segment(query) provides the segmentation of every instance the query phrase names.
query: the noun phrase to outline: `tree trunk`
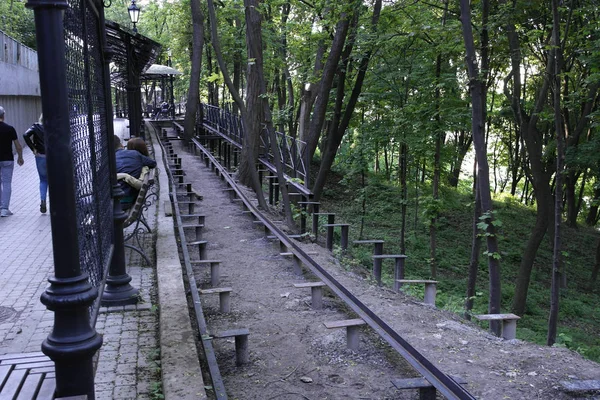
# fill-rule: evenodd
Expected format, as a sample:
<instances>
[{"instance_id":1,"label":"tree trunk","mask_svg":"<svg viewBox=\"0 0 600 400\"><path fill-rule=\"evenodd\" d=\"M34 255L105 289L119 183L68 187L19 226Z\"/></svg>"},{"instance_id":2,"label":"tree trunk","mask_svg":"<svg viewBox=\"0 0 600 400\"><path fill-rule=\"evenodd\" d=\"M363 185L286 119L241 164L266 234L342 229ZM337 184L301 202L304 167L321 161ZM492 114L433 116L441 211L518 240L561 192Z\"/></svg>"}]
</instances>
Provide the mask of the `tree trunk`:
<instances>
[{"instance_id":1,"label":"tree trunk","mask_svg":"<svg viewBox=\"0 0 600 400\"><path fill-rule=\"evenodd\" d=\"M314 198L318 201L323 191L328 174L332 166L340 144L345 133L348 127L359 97L372 53L369 49L366 54L362 57L354 86L343 115L338 127L330 133L330 136L327 141L327 147L321 159L321 164L313 189ZM382 0L376 0L372 18L372 32L375 34L382 5ZM378 155L376 161L376 168L378 168Z\"/></svg>"},{"instance_id":2,"label":"tree trunk","mask_svg":"<svg viewBox=\"0 0 600 400\"><path fill-rule=\"evenodd\" d=\"M317 147L324 121L331 88L333 83L333 79L339 62L349 28L350 21L346 13L343 11L336 26L336 31L330 51L324 67L321 80L319 85L317 97L314 107L313 116L310 122L308 136L306 140L307 146L307 159L312 160Z\"/></svg>"},{"instance_id":3,"label":"tree trunk","mask_svg":"<svg viewBox=\"0 0 600 400\"><path fill-rule=\"evenodd\" d=\"M467 289L465 305L465 313L464 315L467 320L471 320L471 312L476 294L476 286L479 263L479 257L481 249L481 242L478 225L481 214L481 205L479 191L476 183L475 188L475 203L472 226L472 233L473 231L471 253L468 274ZM478 177L474 176L476 182Z\"/></svg>"},{"instance_id":4,"label":"tree trunk","mask_svg":"<svg viewBox=\"0 0 600 400\"><path fill-rule=\"evenodd\" d=\"M400 158L399 162L400 172L401 198L401 220L400 243L400 254L406 254L406 247L405 243L406 231L407 203L408 203L407 192L407 161L408 147L405 141L405 137L403 137L404 140L402 141L400 149Z\"/></svg>"},{"instance_id":5,"label":"tree trunk","mask_svg":"<svg viewBox=\"0 0 600 400\"><path fill-rule=\"evenodd\" d=\"M595 263L592 271L590 288L595 288L595 284L597 281L598 275L600 271L600 239L596 248Z\"/></svg>"},{"instance_id":6,"label":"tree trunk","mask_svg":"<svg viewBox=\"0 0 600 400\"><path fill-rule=\"evenodd\" d=\"M200 0L191 0L190 5L191 5L192 27L193 29L192 36L191 67L190 78L184 123L184 139L188 142L195 136L196 114L199 102L200 78L202 59L202 54L204 43L204 18L200 4Z\"/></svg>"},{"instance_id":7,"label":"tree trunk","mask_svg":"<svg viewBox=\"0 0 600 400\"><path fill-rule=\"evenodd\" d=\"M560 45L560 30L558 8L558 0L551 0L553 19L552 50L554 57L555 66L553 75L554 103L554 112L557 147L556 179L554 219L554 241L552 273L551 296L547 338L547 345L552 346L556 341L559 306L560 278L561 250L561 242L560 238L562 213L562 191L564 148L564 138L563 123L560 104L561 97L561 88L560 75L562 71Z\"/></svg>"},{"instance_id":8,"label":"tree trunk","mask_svg":"<svg viewBox=\"0 0 600 400\"><path fill-rule=\"evenodd\" d=\"M267 86L264 76L263 59L262 36L262 18L259 9L259 0L244 0L246 21L246 39L249 59L253 59L254 63L248 63L247 111L250 117L249 119L252 131L260 134L262 127L262 121L266 124L267 133L270 137L271 150L273 154L279 183L280 183L278 188L282 194L285 215L287 224L290 228L294 226L293 217L291 211L286 181L283 174L283 169L277 145L275 133L267 93ZM261 115L265 118L251 117L254 115Z\"/></svg>"},{"instance_id":9,"label":"tree trunk","mask_svg":"<svg viewBox=\"0 0 600 400\"><path fill-rule=\"evenodd\" d=\"M495 230L489 179L489 168L487 158L487 151L483 133L484 115L484 103L485 83L480 80L476 59L470 13L469 0L460 0L461 17L466 53L466 61L470 83L469 87L472 101L472 120L473 140L478 168L478 186L481 202L482 218L484 215L485 230L487 241L487 250L489 274L489 298L488 313L493 314L501 313L501 290L499 254ZM490 328L496 335L500 335L500 323L490 323ZM490 6L488 0L483 0L482 5L484 9Z\"/></svg>"},{"instance_id":10,"label":"tree trunk","mask_svg":"<svg viewBox=\"0 0 600 400\"><path fill-rule=\"evenodd\" d=\"M252 187L256 194L259 205L262 209L267 209L267 205L264 197L256 168L258 157L258 152L263 116L262 112L255 112L250 116L239 94L235 89L223 59L217 32L216 17L213 0L208 0L208 8L210 20L212 42L216 57L225 82L235 102L238 106L240 110L242 125L244 132L244 140L238 172L238 178L242 184ZM248 80L248 85L251 85L250 80ZM254 86L258 94L258 88ZM257 85L254 81L252 85ZM249 117L253 117L251 121Z\"/></svg>"},{"instance_id":11,"label":"tree trunk","mask_svg":"<svg viewBox=\"0 0 600 400\"><path fill-rule=\"evenodd\" d=\"M529 158L529 170L537 205L536 222L521 259L512 306L512 310L515 314L523 315L525 309L530 276L538 249L548 228L548 223L551 213L551 203L552 199L549 182L553 171L549 168L544 156L543 146L544 142L542 133L538 131L536 126L543 108L546 103L549 87L549 81L544 79L536 97L534 105L529 116L522 107L521 96L522 85L520 73L521 69L521 62L520 41L514 25L510 22L507 26L507 31L511 62L511 75L513 83L512 94L505 85L504 91L513 111L516 124L519 128L527 149ZM550 54L546 68L546 76L550 76L554 68L553 53Z\"/></svg>"},{"instance_id":12,"label":"tree trunk","mask_svg":"<svg viewBox=\"0 0 600 400\"><path fill-rule=\"evenodd\" d=\"M598 206L597 202L600 202L600 185L599 185L595 188L594 192L594 196L592 205L590 207L588 214L586 218L586 225L591 227L595 225L597 220L599 206Z\"/></svg>"}]
</instances>

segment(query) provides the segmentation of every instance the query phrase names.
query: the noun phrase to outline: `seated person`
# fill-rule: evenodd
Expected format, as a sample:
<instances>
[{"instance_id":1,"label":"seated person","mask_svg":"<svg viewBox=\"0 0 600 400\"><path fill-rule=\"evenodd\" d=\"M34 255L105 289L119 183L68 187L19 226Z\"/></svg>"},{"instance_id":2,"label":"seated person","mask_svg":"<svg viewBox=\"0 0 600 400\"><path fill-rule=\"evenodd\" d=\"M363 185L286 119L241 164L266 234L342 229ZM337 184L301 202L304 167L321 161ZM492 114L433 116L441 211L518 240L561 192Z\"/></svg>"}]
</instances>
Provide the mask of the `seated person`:
<instances>
[{"instance_id":1,"label":"seated person","mask_svg":"<svg viewBox=\"0 0 600 400\"><path fill-rule=\"evenodd\" d=\"M142 168L147 167L152 168L156 167L156 161L147 156L148 151L144 141L140 138L129 139L135 141L132 147L143 149L146 155L137 150L129 149L129 144L127 150L123 149L121 142L119 137L115 135L114 139L116 152L115 155L116 159L117 177L120 174L126 174L139 180L142 175ZM124 205L124 209L129 208L136 198L140 189L130 185L124 180L119 180L120 187L125 193L120 202Z\"/></svg>"}]
</instances>

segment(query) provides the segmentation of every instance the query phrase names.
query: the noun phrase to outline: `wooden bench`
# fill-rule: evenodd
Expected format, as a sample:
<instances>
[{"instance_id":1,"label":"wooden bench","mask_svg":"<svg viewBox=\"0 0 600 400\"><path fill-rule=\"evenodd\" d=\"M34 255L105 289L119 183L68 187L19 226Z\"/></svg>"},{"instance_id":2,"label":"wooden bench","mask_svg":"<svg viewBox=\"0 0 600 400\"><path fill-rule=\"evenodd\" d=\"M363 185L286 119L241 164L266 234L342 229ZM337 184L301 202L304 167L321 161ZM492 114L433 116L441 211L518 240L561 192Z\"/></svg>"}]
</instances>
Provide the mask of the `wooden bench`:
<instances>
[{"instance_id":1,"label":"wooden bench","mask_svg":"<svg viewBox=\"0 0 600 400\"><path fill-rule=\"evenodd\" d=\"M248 363L249 359L248 346L248 342L249 330L246 328L242 328L240 329L230 330L217 333L212 336L216 339L234 337L235 341L236 363L239 366Z\"/></svg>"},{"instance_id":2,"label":"wooden bench","mask_svg":"<svg viewBox=\"0 0 600 400\"><path fill-rule=\"evenodd\" d=\"M333 249L333 245L334 227L341 227L341 247L343 251L347 250L348 246L348 242L349 230L350 224L336 223L328 224L323 225L327 228L327 234L326 241L327 247L331 252Z\"/></svg>"},{"instance_id":3,"label":"wooden bench","mask_svg":"<svg viewBox=\"0 0 600 400\"><path fill-rule=\"evenodd\" d=\"M293 262L293 267L295 275L300 276L302 275L302 263L300 259L293 253L291 252L282 252L281 251L280 256L287 258L291 258Z\"/></svg>"},{"instance_id":4,"label":"wooden bench","mask_svg":"<svg viewBox=\"0 0 600 400\"><path fill-rule=\"evenodd\" d=\"M600 380L564 380L559 382L560 384L565 391L575 393L582 393L587 392L600 391Z\"/></svg>"},{"instance_id":5,"label":"wooden bench","mask_svg":"<svg viewBox=\"0 0 600 400\"><path fill-rule=\"evenodd\" d=\"M200 289L199 293L203 295L215 294L219 294L219 298L220 312L225 313L230 313L230 293L232 292L232 288L228 287L220 287L222 288Z\"/></svg>"},{"instance_id":6,"label":"wooden bench","mask_svg":"<svg viewBox=\"0 0 600 400\"><path fill-rule=\"evenodd\" d=\"M220 266L221 260L205 260L201 260L191 261L191 264L202 265L206 265L206 264L210 265L211 285L213 287L217 287L220 282Z\"/></svg>"},{"instance_id":7,"label":"wooden bench","mask_svg":"<svg viewBox=\"0 0 600 400\"><path fill-rule=\"evenodd\" d=\"M182 228L185 229L194 229L195 233L195 240L199 242L202 238L202 229L204 228L204 224L182 224Z\"/></svg>"},{"instance_id":8,"label":"wooden bench","mask_svg":"<svg viewBox=\"0 0 600 400\"><path fill-rule=\"evenodd\" d=\"M382 261L385 259L395 259L394 276L394 290L397 291L399 290L400 284L398 280L404 279L404 271L405 259L408 257L405 255L386 255L382 254L380 255L373 255L373 274L379 286L383 285L381 281L382 267Z\"/></svg>"},{"instance_id":9,"label":"wooden bench","mask_svg":"<svg viewBox=\"0 0 600 400\"><path fill-rule=\"evenodd\" d=\"M195 241L189 242L186 244L189 246L198 246L199 258L201 260L205 260L207 257L207 244L208 242L204 240L197 240L199 241Z\"/></svg>"},{"instance_id":10,"label":"wooden bench","mask_svg":"<svg viewBox=\"0 0 600 400\"><path fill-rule=\"evenodd\" d=\"M314 211L312 215L312 232L316 239L318 236L318 227L319 217L323 215L323 216L327 216L327 223L330 224L334 224L335 222L335 213L322 212L318 212Z\"/></svg>"},{"instance_id":11,"label":"wooden bench","mask_svg":"<svg viewBox=\"0 0 600 400\"><path fill-rule=\"evenodd\" d=\"M54 394L56 386L55 379L55 371L54 362L40 351L35 353L30 353L8 354L0 356L0 399L18 399L49 400L54 399Z\"/></svg>"},{"instance_id":12,"label":"wooden bench","mask_svg":"<svg viewBox=\"0 0 600 400\"><path fill-rule=\"evenodd\" d=\"M418 389L419 393L419 400L436 400L437 396L436 390L434 386L428 381L424 378L407 378L403 379L396 379L391 381L394 386L398 389L402 390L407 389ZM448 377L452 379L458 384L463 385L467 383L465 379L461 377L453 376Z\"/></svg>"},{"instance_id":13,"label":"wooden bench","mask_svg":"<svg viewBox=\"0 0 600 400\"><path fill-rule=\"evenodd\" d=\"M306 230L306 218L308 211L308 206L312 207L312 213L318 213L319 211L320 202L310 201L299 201L298 203L301 207L302 211L300 215L300 232L305 234ZM314 223L312 229L314 235L315 233L315 228ZM318 230L318 225L317 228Z\"/></svg>"},{"instance_id":14,"label":"wooden bench","mask_svg":"<svg viewBox=\"0 0 600 400\"><path fill-rule=\"evenodd\" d=\"M359 327L365 324L365 321L359 318L358 319L338 320L340 321L325 322L324 324L327 329L346 328L347 334L347 347L352 350L357 351L359 346Z\"/></svg>"},{"instance_id":15,"label":"wooden bench","mask_svg":"<svg viewBox=\"0 0 600 400\"><path fill-rule=\"evenodd\" d=\"M293 284L294 288L307 288L307 287L311 288L311 307L316 310L320 310L323 308L322 295L322 290L323 286L328 286L324 282L318 281L313 282L297 283Z\"/></svg>"},{"instance_id":16,"label":"wooden bench","mask_svg":"<svg viewBox=\"0 0 600 400\"><path fill-rule=\"evenodd\" d=\"M198 218L198 224L205 224L205 219L206 215L204 214L181 214L180 216L183 218Z\"/></svg>"},{"instance_id":17,"label":"wooden bench","mask_svg":"<svg viewBox=\"0 0 600 400\"><path fill-rule=\"evenodd\" d=\"M505 339L510 340L516 338L516 329L517 321L521 317L511 313L506 314L488 314L474 315L475 318L479 320L496 321L502 321L502 327L501 336Z\"/></svg>"},{"instance_id":18,"label":"wooden bench","mask_svg":"<svg viewBox=\"0 0 600 400\"><path fill-rule=\"evenodd\" d=\"M373 244L374 247L373 252L374 255L379 255L383 254L383 244L386 242L383 240L356 240L352 243L356 245L367 244Z\"/></svg>"},{"instance_id":19,"label":"wooden bench","mask_svg":"<svg viewBox=\"0 0 600 400\"><path fill-rule=\"evenodd\" d=\"M197 202L195 201L178 201L178 205L179 205L181 209L181 206L186 206L187 204L187 208L188 214L194 214L195 212L195 207L197 204Z\"/></svg>"},{"instance_id":20,"label":"wooden bench","mask_svg":"<svg viewBox=\"0 0 600 400\"><path fill-rule=\"evenodd\" d=\"M436 293L436 286L438 282L433 280L415 280L399 279L396 281L400 284L425 284L424 297L424 303L431 305L435 307Z\"/></svg>"}]
</instances>

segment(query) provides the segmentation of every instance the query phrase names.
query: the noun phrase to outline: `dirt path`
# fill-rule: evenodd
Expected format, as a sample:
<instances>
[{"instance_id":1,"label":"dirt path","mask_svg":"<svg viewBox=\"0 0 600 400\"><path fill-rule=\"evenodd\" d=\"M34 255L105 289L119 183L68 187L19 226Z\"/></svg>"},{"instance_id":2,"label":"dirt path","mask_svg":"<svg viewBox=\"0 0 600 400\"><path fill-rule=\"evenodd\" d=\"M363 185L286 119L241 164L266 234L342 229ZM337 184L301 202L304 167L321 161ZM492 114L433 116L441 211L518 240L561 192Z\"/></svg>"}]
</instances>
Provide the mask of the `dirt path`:
<instances>
[{"instance_id":1,"label":"dirt path","mask_svg":"<svg viewBox=\"0 0 600 400\"><path fill-rule=\"evenodd\" d=\"M202 238L208 241L208 258L221 260L221 287L232 287L230 314L219 313L218 295L202 297L204 311L212 333L235 328L249 328L250 363L236 368L233 338L213 340L220 367L230 399L311 399L418 399L416 390L398 391L391 383L392 379L418 376L409 365L367 327L361 328L359 350L355 352L346 348L346 334L344 329L325 329L324 322L357 317L329 291L324 290L324 310L311 310L310 289L294 289L293 283L317 280L307 270L301 278L294 275L292 262L280 256L279 245L265 239L262 228L257 229L247 215L242 214L240 206L231 202L224 190L226 185L197 158L191 156L174 141L175 152L182 158L186 179L204 196L199 208L207 216ZM468 381L467 390L479 399L564 399L585 398L584 394L575 397L561 391L557 381L570 378L600 379L600 366L566 349L544 347L516 340L506 341L497 338L453 314L424 305L416 299L376 286L370 281L346 269L325 249L317 244L304 243L303 250L319 252L313 258L401 335L407 341L445 373L460 376ZM195 266L194 271L201 288L210 288L209 268ZM190 250L193 259L198 257L197 252Z\"/></svg>"}]
</instances>

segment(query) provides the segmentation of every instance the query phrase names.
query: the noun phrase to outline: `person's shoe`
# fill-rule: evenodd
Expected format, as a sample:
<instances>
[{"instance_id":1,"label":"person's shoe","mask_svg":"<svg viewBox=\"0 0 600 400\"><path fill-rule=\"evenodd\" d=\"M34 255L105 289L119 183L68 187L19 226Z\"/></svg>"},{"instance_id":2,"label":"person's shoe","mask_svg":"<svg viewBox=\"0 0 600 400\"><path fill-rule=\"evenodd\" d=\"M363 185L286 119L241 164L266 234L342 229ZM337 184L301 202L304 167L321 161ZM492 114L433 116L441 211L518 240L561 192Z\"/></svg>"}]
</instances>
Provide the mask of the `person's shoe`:
<instances>
[{"instance_id":1,"label":"person's shoe","mask_svg":"<svg viewBox=\"0 0 600 400\"><path fill-rule=\"evenodd\" d=\"M13 213L8 209L2 209L0 212L0 217L7 217L13 215Z\"/></svg>"},{"instance_id":2,"label":"person's shoe","mask_svg":"<svg viewBox=\"0 0 600 400\"><path fill-rule=\"evenodd\" d=\"M40 206L40 212L42 213L46 213L47 211L46 201L44 200L42 200Z\"/></svg>"}]
</instances>

